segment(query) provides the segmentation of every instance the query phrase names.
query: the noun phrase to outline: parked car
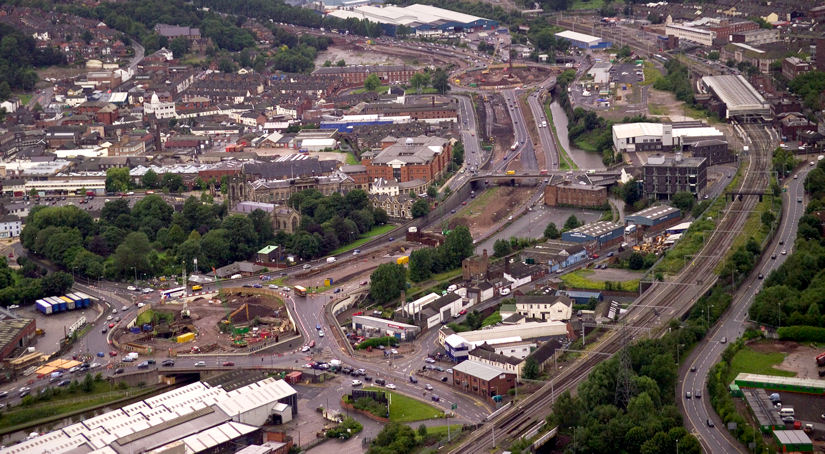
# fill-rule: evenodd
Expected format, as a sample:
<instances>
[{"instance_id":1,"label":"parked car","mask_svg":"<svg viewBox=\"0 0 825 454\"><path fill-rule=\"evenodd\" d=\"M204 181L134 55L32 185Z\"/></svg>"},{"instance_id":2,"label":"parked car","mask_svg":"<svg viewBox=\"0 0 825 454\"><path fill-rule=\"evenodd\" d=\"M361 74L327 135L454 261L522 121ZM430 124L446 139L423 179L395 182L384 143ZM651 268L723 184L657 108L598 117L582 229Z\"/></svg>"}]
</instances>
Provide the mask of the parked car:
<instances>
[{"instance_id":1,"label":"parked car","mask_svg":"<svg viewBox=\"0 0 825 454\"><path fill-rule=\"evenodd\" d=\"M360 380L354 379L351 383L353 387L361 386L363 384Z\"/></svg>"},{"instance_id":2,"label":"parked car","mask_svg":"<svg viewBox=\"0 0 825 454\"><path fill-rule=\"evenodd\" d=\"M124 370L123 368L117 368L114 372L115 375L120 374L121 374L125 371Z\"/></svg>"}]
</instances>

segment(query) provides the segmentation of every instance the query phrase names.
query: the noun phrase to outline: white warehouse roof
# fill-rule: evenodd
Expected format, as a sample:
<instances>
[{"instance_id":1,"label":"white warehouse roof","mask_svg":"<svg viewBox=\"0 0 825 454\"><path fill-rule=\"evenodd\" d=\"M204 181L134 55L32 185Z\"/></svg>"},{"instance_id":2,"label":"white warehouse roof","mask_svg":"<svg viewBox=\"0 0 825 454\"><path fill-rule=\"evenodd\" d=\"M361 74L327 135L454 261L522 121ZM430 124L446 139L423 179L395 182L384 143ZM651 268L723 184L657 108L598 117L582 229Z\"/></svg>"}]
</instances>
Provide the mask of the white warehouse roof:
<instances>
[{"instance_id":1,"label":"white warehouse roof","mask_svg":"<svg viewBox=\"0 0 825 454\"><path fill-rule=\"evenodd\" d=\"M583 42L589 45L595 45L601 42L602 40L601 38L594 36L576 32L574 31L567 30L560 32L556 33L555 36L567 39L572 41Z\"/></svg>"},{"instance_id":2,"label":"white warehouse roof","mask_svg":"<svg viewBox=\"0 0 825 454\"><path fill-rule=\"evenodd\" d=\"M639 123L635 123L613 124L613 133L617 138L622 139L644 136L661 136L663 133L663 123L653 123L641 122Z\"/></svg>"},{"instance_id":3,"label":"white warehouse roof","mask_svg":"<svg viewBox=\"0 0 825 454\"><path fill-rule=\"evenodd\" d=\"M702 82L713 91L726 106L729 111L733 114L739 113L736 111L746 111L756 109L767 109L768 105L763 96L741 75L721 75L717 76L706 76L702 78Z\"/></svg>"},{"instance_id":4,"label":"white warehouse roof","mask_svg":"<svg viewBox=\"0 0 825 454\"><path fill-rule=\"evenodd\" d=\"M392 5L382 7L369 5L361 6L350 9L340 9L332 11L328 15L344 19L350 18L367 19L380 23L413 27L425 24L435 24L441 22L455 22L467 24L486 19L458 12L435 7L428 5L415 4L405 7L400 7Z\"/></svg>"}]
</instances>

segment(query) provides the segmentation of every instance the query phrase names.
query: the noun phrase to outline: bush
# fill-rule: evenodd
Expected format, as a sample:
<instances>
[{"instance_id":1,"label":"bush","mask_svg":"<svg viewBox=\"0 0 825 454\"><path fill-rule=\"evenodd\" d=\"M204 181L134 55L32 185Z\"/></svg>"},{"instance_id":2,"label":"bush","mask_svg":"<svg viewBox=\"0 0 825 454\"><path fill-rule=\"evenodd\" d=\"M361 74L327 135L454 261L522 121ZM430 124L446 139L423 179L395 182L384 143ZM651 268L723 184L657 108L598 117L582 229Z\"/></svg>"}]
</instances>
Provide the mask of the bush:
<instances>
[{"instance_id":1,"label":"bush","mask_svg":"<svg viewBox=\"0 0 825 454\"><path fill-rule=\"evenodd\" d=\"M346 440L359 433L363 430L362 424L350 417L346 417L338 426L329 430L325 434L327 438L338 438L344 440Z\"/></svg>"},{"instance_id":2,"label":"bush","mask_svg":"<svg viewBox=\"0 0 825 454\"><path fill-rule=\"evenodd\" d=\"M825 342L825 328L802 325L793 326L781 327L777 331L780 340L791 340L801 342Z\"/></svg>"},{"instance_id":3,"label":"bush","mask_svg":"<svg viewBox=\"0 0 825 454\"><path fill-rule=\"evenodd\" d=\"M384 337L367 339L361 342L356 348L359 349L365 349L369 347L377 347L381 345L385 346L394 347L398 345L397 341L394 337L390 336Z\"/></svg>"}]
</instances>

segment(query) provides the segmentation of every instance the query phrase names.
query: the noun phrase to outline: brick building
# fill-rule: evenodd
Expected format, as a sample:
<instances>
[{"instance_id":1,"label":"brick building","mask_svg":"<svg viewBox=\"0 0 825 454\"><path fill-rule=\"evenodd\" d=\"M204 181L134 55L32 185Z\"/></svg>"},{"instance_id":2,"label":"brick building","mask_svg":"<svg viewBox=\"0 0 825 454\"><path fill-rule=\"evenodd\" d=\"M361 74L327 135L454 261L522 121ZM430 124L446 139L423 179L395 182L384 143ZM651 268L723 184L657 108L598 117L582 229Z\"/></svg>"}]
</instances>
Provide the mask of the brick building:
<instances>
[{"instance_id":1,"label":"brick building","mask_svg":"<svg viewBox=\"0 0 825 454\"><path fill-rule=\"evenodd\" d=\"M4 361L10 357L18 348L26 347L35 336L36 330L36 324L34 319L18 318L14 319L8 319L0 320L0 361Z\"/></svg>"},{"instance_id":2,"label":"brick building","mask_svg":"<svg viewBox=\"0 0 825 454\"><path fill-rule=\"evenodd\" d=\"M516 378L516 374L505 370L498 367L486 364L473 360L466 360L453 367L453 378L452 382L454 387L465 392L482 396L489 400L498 395L504 395L515 386Z\"/></svg>"},{"instance_id":3,"label":"brick building","mask_svg":"<svg viewBox=\"0 0 825 454\"><path fill-rule=\"evenodd\" d=\"M607 189L603 186L573 184L569 181L565 181L560 184L549 185L545 187L545 192L544 196L545 204L549 206L563 206L590 207L594 208L604 206L607 202Z\"/></svg>"},{"instance_id":4,"label":"brick building","mask_svg":"<svg viewBox=\"0 0 825 454\"><path fill-rule=\"evenodd\" d=\"M738 21L734 22L725 20L716 25L710 25L705 28L715 33L715 40L722 42L729 42L731 34L757 30L759 29L759 25L752 21Z\"/></svg>"},{"instance_id":5,"label":"brick building","mask_svg":"<svg viewBox=\"0 0 825 454\"><path fill-rule=\"evenodd\" d=\"M321 67L314 71L312 75L319 75L336 76L342 78L345 86L361 86L370 74L376 74L383 84L404 84L408 83L413 74L420 71L414 67L403 65L383 65L365 66L359 65L357 66L335 67Z\"/></svg>"},{"instance_id":6,"label":"brick building","mask_svg":"<svg viewBox=\"0 0 825 454\"><path fill-rule=\"evenodd\" d=\"M810 63L797 57L787 57L782 62L782 74L788 81L792 80L801 74L811 71L812 68Z\"/></svg>"},{"instance_id":7,"label":"brick building","mask_svg":"<svg viewBox=\"0 0 825 454\"><path fill-rule=\"evenodd\" d=\"M489 260L487 250L484 248L482 255L478 255L466 258L462 261L462 276L465 281L469 281L475 279L486 280L489 267Z\"/></svg>"},{"instance_id":8,"label":"brick building","mask_svg":"<svg viewBox=\"0 0 825 454\"><path fill-rule=\"evenodd\" d=\"M694 142L685 144L683 151L689 152L695 157L706 158L709 165L713 165L731 162L735 161L736 158L729 148L727 140L715 139L705 139Z\"/></svg>"},{"instance_id":9,"label":"brick building","mask_svg":"<svg viewBox=\"0 0 825 454\"><path fill-rule=\"evenodd\" d=\"M371 181L381 178L388 180L394 179L400 183L407 182L418 179L428 183L438 178L445 173L451 158L452 143L450 140L438 137L421 136L398 139L390 146L388 140L382 141L382 150L377 152L366 152L362 154L362 163L366 168Z\"/></svg>"},{"instance_id":10,"label":"brick building","mask_svg":"<svg viewBox=\"0 0 825 454\"><path fill-rule=\"evenodd\" d=\"M699 157L685 158L679 154L672 158L661 155L651 156L643 167L644 195L648 198L669 200L675 193L685 191L697 195L704 191L707 183L707 159Z\"/></svg>"}]
</instances>

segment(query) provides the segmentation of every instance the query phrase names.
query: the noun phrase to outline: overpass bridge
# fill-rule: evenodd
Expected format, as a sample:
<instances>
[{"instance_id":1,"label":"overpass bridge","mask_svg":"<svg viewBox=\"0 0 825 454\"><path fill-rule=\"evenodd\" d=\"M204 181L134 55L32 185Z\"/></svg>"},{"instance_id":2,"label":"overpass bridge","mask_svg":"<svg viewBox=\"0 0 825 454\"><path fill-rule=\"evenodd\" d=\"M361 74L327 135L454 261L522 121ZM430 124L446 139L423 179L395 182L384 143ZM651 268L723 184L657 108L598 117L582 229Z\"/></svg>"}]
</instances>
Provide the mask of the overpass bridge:
<instances>
[{"instance_id":1,"label":"overpass bridge","mask_svg":"<svg viewBox=\"0 0 825 454\"><path fill-rule=\"evenodd\" d=\"M533 184L537 184L561 177L573 178L585 176L590 180L595 183L601 180L616 179L620 176L620 172L610 171L591 172L585 171L563 171L559 170L547 171L517 171L510 173L503 171L484 171L478 172L467 180L476 188L481 183L509 184L513 185L517 183L526 185Z\"/></svg>"}]
</instances>

